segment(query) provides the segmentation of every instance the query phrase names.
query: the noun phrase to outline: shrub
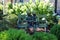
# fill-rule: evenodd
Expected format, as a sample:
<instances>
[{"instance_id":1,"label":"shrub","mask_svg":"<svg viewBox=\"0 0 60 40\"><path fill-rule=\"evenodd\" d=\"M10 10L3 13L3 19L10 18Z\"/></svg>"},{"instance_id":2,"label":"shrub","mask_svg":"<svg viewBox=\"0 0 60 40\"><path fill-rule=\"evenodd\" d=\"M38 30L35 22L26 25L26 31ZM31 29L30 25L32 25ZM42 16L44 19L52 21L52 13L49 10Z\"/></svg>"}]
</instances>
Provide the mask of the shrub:
<instances>
[{"instance_id":1,"label":"shrub","mask_svg":"<svg viewBox=\"0 0 60 40\"><path fill-rule=\"evenodd\" d=\"M51 34L47 34L49 39L50 40L57 40L57 37L55 35Z\"/></svg>"},{"instance_id":2,"label":"shrub","mask_svg":"<svg viewBox=\"0 0 60 40\"><path fill-rule=\"evenodd\" d=\"M28 34L21 34L21 35L18 40L32 40L31 36Z\"/></svg>"},{"instance_id":3,"label":"shrub","mask_svg":"<svg viewBox=\"0 0 60 40\"><path fill-rule=\"evenodd\" d=\"M29 34L25 34L27 33L23 30L12 29L8 29L10 30L7 30L3 32L0 33L0 40L29 40L27 39L31 40L32 40L32 39Z\"/></svg>"},{"instance_id":4,"label":"shrub","mask_svg":"<svg viewBox=\"0 0 60 40\"><path fill-rule=\"evenodd\" d=\"M40 0L40 3L39 0L36 0L35 1L35 3L31 0L30 1L22 4L22 3L17 4L19 3L17 3L13 5L10 3L9 2L6 6L6 10L5 8L7 14L9 15L4 18L8 20L13 24L16 25L17 20L18 18L18 14L19 16L24 15L26 15L28 10L30 11L28 12L32 12L30 13L35 12L37 16L37 20L39 20L39 19L42 15L46 15L44 17L46 16L48 23L51 22L52 21L52 16L54 9L53 3L52 5L48 0L47 2L43 1ZM19 14L20 14L21 15L19 15ZM40 17L40 15L41 15L41 16ZM13 17L12 18L12 16L13 16ZM25 17L24 16L24 18L25 18ZM49 20L48 21L48 19L49 19ZM51 20L51 21L50 21L50 20Z\"/></svg>"},{"instance_id":5,"label":"shrub","mask_svg":"<svg viewBox=\"0 0 60 40\"><path fill-rule=\"evenodd\" d=\"M33 39L34 38L37 40L57 40L57 39L54 35L47 33L41 32L37 32L33 35Z\"/></svg>"},{"instance_id":6,"label":"shrub","mask_svg":"<svg viewBox=\"0 0 60 40\"><path fill-rule=\"evenodd\" d=\"M51 33L57 36L58 40L60 40L60 25L55 25L51 28L50 33Z\"/></svg>"},{"instance_id":7,"label":"shrub","mask_svg":"<svg viewBox=\"0 0 60 40\"><path fill-rule=\"evenodd\" d=\"M1 32L0 35L0 40L8 40L9 38L9 34L5 31L3 32Z\"/></svg>"},{"instance_id":8,"label":"shrub","mask_svg":"<svg viewBox=\"0 0 60 40\"><path fill-rule=\"evenodd\" d=\"M0 32L6 30L8 30L8 28L4 26L4 24L3 20L0 20Z\"/></svg>"},{"instance_id":9,"label":"shrub","mask_svg":"<svg viewBox=\"0 0 60 40\"><path fill-rule=\"evenodd\" d=\"M7 27L11 27L11 26L15 27L17 23L17 19L18 19L16 15L14 14L8 14L10 15L4 16L4 26L8 25L7 26Z\"/></svg>"},{"instance_id":10,"label":"shrub","mask_svg":"<svg viewBox=\"0 0 60 40\"><path fill-rule=\"evenodd\" d=\"M17 37L16 36L17 31L15 30L9 30L1 32L0 36L0 40L11 40L14 39L12 40L16 39L13 37Z\"/></svg>"}]
</instances>

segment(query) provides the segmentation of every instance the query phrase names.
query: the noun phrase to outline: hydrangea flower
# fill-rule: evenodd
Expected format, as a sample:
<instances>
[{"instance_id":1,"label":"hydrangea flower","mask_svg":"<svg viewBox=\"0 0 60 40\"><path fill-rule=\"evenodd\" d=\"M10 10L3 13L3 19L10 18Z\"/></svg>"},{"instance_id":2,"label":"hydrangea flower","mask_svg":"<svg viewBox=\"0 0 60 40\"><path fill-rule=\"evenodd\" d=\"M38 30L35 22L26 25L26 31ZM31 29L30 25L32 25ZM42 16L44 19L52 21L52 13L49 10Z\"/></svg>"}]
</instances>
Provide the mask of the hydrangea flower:
<instances>
[{"instance_id":1,"label":"hydrangea flower","mask_svg":"<svg viewBox=\"0 0 60 40\"><path fill-rule=\"evenodd\" d=\"M0 4L0 10L3 10L3 6L4 5Z\"/></svg>"}]
</instances>

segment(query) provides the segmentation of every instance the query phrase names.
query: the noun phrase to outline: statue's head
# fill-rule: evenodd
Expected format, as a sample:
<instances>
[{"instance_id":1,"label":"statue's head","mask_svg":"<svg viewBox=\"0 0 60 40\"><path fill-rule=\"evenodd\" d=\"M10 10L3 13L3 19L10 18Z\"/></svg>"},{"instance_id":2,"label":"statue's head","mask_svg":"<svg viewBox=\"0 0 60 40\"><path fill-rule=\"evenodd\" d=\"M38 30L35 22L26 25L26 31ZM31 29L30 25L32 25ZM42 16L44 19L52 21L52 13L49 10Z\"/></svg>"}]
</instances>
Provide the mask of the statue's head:
<instances>
[{"instance_id":1,"label":"statue's head","mask_svg":"<svg viewBox=\"0 0 60 40\"><path fill-rule=\"evenodd\" d=\"M36 12L34 10L32 13L33 16L36 16Z\"/></svg>"},{"instance_id":2,"label":"statue's head","mask_svg":"<svg viewBox=\"0 0 60 40\"><path fill-rule=\"evenodd\" d=\"M31 16L31 13L28 9L27 14L29 16Z\"/></svg>"}]
</instances>

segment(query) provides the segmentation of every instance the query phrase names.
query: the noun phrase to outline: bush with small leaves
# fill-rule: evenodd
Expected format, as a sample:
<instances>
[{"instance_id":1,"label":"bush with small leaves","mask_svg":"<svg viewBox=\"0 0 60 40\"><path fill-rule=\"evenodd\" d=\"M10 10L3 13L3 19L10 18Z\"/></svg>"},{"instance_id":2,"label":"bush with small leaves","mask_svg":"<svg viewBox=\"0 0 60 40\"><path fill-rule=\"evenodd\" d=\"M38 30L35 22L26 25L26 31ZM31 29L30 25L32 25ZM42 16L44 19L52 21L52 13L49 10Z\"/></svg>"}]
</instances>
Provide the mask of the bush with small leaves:
<instances>
[{"instance_id":1,"label":"bush with small leaves","mask_svg":"<svg viewBox=\"0 0 60 40\"><path fill-rule=\"evenodd\" d=\"M34 38L37 40L57 40L56 36L55 36L52 34L47 33L43 32L37 32L33 35L33 39Z\"/></svg>"},{"instance_id":2,"label":"bush with small leaves","mask_svg":"<svg viewBox=\"0 0 60 40\"><path fill-rule=\"evenodd\" d=\"M55 25L51 28L50 33L51 33L57 36L58 40L60 40L60 25L56 24L58 25Z\"/></svg>"},{"instance_id":3,"label":"bush with small leaves","mask_svg":"<svg viewBox=\"0 0 60 40\"><path fill-rule=\"evenodd\" d=\"M13 29L8 29L10 30L2 31L0 34L0 40L32 40L31 36L29 34L25 34L27 33L23 30Z\"/></svg>"}]
</instances>

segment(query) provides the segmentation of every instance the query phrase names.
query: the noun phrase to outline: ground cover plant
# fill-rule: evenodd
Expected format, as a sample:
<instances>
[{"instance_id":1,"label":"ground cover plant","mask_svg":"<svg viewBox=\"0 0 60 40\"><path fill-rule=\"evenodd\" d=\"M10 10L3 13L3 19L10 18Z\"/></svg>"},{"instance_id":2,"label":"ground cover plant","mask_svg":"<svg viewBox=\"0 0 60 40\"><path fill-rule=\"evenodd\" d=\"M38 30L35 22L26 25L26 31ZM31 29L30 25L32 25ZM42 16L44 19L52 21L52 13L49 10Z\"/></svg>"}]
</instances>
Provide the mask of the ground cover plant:
<instances>
[{"instance_id":1,"label":"ground cover plant","mask_svg":"<svg viewBox=\"0 0 60 40\"><path fill-rule=\"evenodd\" d=\"M60 25L55 25L51 28L50 32L55 35L57 36L58 40L60 40Z\"/></svg>"},{"instance_id":2,"label":"ground cover plant","mask_svg":"<svg viewBox=\"0 0 60 40\"><path fill-rule=\"evenodd\" d=\"M56 36L52 34L43 32L37 32L32 35L29 35L28 32L27 34L25 30L21 29L22 30L14 29L10 29L0 32L0 40L57 40Z\"/></svg>"}]
</instances>

